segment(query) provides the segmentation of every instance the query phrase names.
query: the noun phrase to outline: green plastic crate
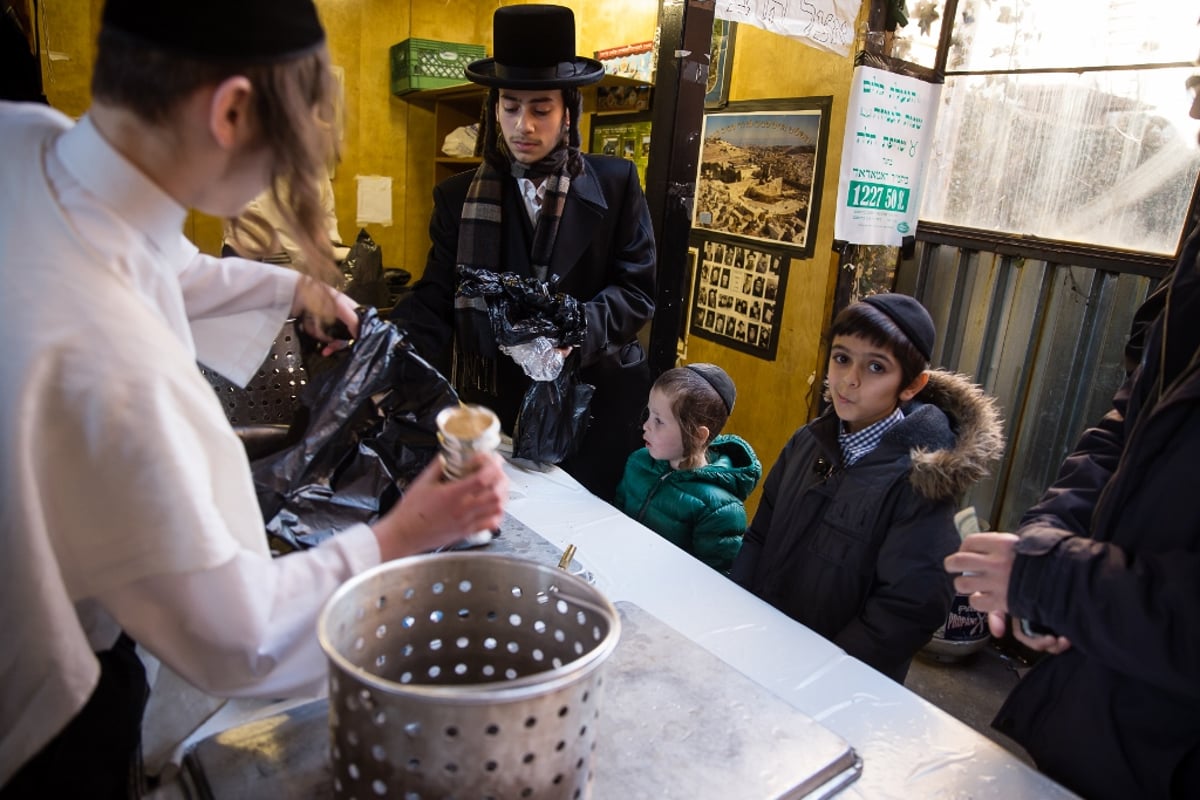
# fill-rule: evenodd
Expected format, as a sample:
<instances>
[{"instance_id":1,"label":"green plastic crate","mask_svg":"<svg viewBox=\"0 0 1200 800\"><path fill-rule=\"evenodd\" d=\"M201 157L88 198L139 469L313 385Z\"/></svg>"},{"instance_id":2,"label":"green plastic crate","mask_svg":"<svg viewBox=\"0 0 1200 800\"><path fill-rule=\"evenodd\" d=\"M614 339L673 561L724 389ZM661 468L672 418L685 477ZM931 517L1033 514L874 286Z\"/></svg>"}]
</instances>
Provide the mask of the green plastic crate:
<instances>
[{"instance_id":1,"label":"green plastic crate","mask_svg":"<svg viewBox=\"0 0 1200 800\"><path fill-rule=\"evenodd\" d=\"M469 44L410 38L393 45L390 49L391 77L391 92L396 95L403 95L414 91L446 87L466 82L464 71L468 64L485 56L485 46Z\"/></svg>"}]
</instances>

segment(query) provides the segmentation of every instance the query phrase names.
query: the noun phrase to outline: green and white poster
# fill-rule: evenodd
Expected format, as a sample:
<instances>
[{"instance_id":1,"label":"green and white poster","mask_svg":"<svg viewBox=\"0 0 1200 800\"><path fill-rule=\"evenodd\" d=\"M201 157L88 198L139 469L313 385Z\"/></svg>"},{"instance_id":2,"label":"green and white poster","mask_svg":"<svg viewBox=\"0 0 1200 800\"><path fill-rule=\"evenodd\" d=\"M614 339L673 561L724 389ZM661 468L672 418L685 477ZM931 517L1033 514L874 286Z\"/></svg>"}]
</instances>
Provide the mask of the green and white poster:
<instances>
[{"instance_id":1,"label":"green and white poster","mask_svg":"<svg viewBox=\"0 0 1200 800\"><path fill-rule=\"evenodd\" d=\"M835 223L835 239L853 244L899 246L904 237L915 232L923 177L928 163L941 86L870 67L860 66L855 69L841 162L838 201Z\"/></svg>"}]
</instances>

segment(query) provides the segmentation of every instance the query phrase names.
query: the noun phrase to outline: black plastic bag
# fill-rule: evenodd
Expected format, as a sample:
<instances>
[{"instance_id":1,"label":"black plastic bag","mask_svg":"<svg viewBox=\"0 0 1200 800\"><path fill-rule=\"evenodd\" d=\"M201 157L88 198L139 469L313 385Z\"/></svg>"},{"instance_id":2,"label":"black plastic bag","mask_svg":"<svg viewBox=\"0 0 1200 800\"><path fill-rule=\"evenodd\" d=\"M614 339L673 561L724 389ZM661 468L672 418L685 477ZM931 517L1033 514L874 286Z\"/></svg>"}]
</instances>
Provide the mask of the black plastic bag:
<instances>
[{"instance_id":1,"label":"black plastic bag","mask_svg":"<svg viewBox=\"0 0 1200 800\"><path fill-rule=\"evenodd\" d=\"M358 236L342 264L342 269L345 280L344 293L362 305L379 308L388 307L390 300L390 295L383 265L382 253L380 248L365 229L360 229Z\"/></svg>"},{"instance_id":2,"label":"black plastic bag","mask_svg":"<svg viewBox=\"0 0 1200 800\"><path fill-rule=\"evenodd\" d=\"M393 308L402 296L408 289L408 285L412 277L410 271L397 267L384 267L384 280L388 296L386 306L376 306L380 308Z\"/></svg>"},{"instance_id":3,"label":"black plastic bag","mask_svg":"<svg viewBox=\"0 0 1200 800\"><path fill-rule=\"evenodd\" d=\"M576 359L569 359L556 379L549 381L534 381L523 397L514 435L513 457L548 464L557 464L574 453L586 432L590 420L589 409L594 387L579 380L577 371L571 363Z\"/></svg>"},{"instance_id":4,"label":"black plastic bag","mask_svg":"<svg viewBox=\"0 0 1200 800\"><path fill-rule=\"evenodd\" d=\"M539 336L548 339L557 347L578 347L584 343L586 324L583 303L571 295L556 291L556 279L546 282L531 278L459 266L456 297L484 301L491 330L497 345L508 347L529 343ZM523 397L514 432L513 454L515 458L549 464L559 463L576 450L590 422L589 409L594 387L578 380L578 357L569 357L555 380L534 381Z\"/></svg>"},{"instance_id":5,"label":"black plastic bag","mask_svg":"<svg viewBox=\"0 0 1200 800\"><path fill-rule=\"evenodd\" d=\"M571 295L556 291L556 281L544 282L534 278L522 278L512 273L501 273L459 266L456 294L460 298L482 298L487 306L487 317L497 345L508 346L525 344L540 336L550 339L559 347L583 345L586 326L583 304Z\"/></svg>"},{"instance_id":6,"label":"black plastic bag","mask_svg":"<svg viewBox=\"0 0 1200 800\"><path fill-rule=\"evenodd\" d=\"M294 445L253 462L252 470L270 544L276 553L311 547L353 523L369 523L392 507L404 489L438 452L435 415L446 406L457 404L459 398L447 380L412 349L406 334L392 323L379 318L374 308L360 310L360 332L352 347L330 357L337 363L313 378L300 394L302 409L294 424L304 431Z\"/></svg>"}]
</instances>

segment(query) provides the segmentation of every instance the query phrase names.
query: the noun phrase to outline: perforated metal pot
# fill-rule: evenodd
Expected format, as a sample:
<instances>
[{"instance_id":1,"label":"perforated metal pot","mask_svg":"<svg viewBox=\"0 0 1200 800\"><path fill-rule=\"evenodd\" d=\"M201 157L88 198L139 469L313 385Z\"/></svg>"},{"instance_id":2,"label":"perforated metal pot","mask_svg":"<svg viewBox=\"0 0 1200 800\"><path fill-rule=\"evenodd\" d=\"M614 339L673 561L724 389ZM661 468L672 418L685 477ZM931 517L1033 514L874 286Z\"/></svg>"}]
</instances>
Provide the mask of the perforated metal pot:
<instances>
[{"instance_id":1,"label":"perforated metal pot","mask_svg":"<svg viewBox=\"0 0 1200 800\"><path fill-rule=\"evenodd\" d=\"M452 552L406 558L373 569L343 584L323 609L318 625L320 642L330 661L331 757L336 798L424 800L503 798L581 798L589 796L602 686L602 666L616 646L621 626L614 606L591 585L559 569L524 560L483 552Z\"/></svg>"}]
</instances>

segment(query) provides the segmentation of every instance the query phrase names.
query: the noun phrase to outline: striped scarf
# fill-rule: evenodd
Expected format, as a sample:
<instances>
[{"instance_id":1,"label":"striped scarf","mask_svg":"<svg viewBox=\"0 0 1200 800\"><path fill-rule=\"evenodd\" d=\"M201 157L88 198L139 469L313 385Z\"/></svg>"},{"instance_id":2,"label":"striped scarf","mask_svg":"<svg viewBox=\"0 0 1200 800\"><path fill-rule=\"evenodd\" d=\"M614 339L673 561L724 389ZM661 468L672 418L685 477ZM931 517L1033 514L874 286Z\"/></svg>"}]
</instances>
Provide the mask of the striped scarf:
<instances>
[{"instance_id":1,"label":"striped scarf","mask_svg":"<svg viewBox=\"0 0 1200 800\"><path fill-rule=\"evenodd\" d=\"M483 269L502 274L505 266L499 263L502 246L502 190L506 172L513 178L544 179L546 185L542 208L535 225L530 260L536 278L544 282L549 279L549 266L572 176L583 168L576 134L568 136L544 158L532 165L524 165L514 159L496 128L493 99L488 99L483 126L484 157L469 186L463 207L457 245L457 286L462 287L463 268ZM452 376L456 386L469 386L495 394L495 359L498 353L488 319L486 299L478 296L470 297L456 290L455 303L456 335Z\"/></svg>"},{"instance_id":2,"label":"striped scarf","mask_svg":"<svg viewBox=\"0 0 1200 800\"><path fill-rule=\"evenodd\" d=\"M500 271L502 208L502 183L505 177L490 160L485 160L477 169L464 202L458 240L457 265ZM533 166L510 160L508 172L514 179L527 178L536 182L539 177L544 178L546 186L542 208L535 226L530 258L536 278L544 281L548 279L550 261L570 184L568 165L570 149L561 145ZM498 145L502 153L509 156L502 139Z\"/></svg>"}]
</instances>

